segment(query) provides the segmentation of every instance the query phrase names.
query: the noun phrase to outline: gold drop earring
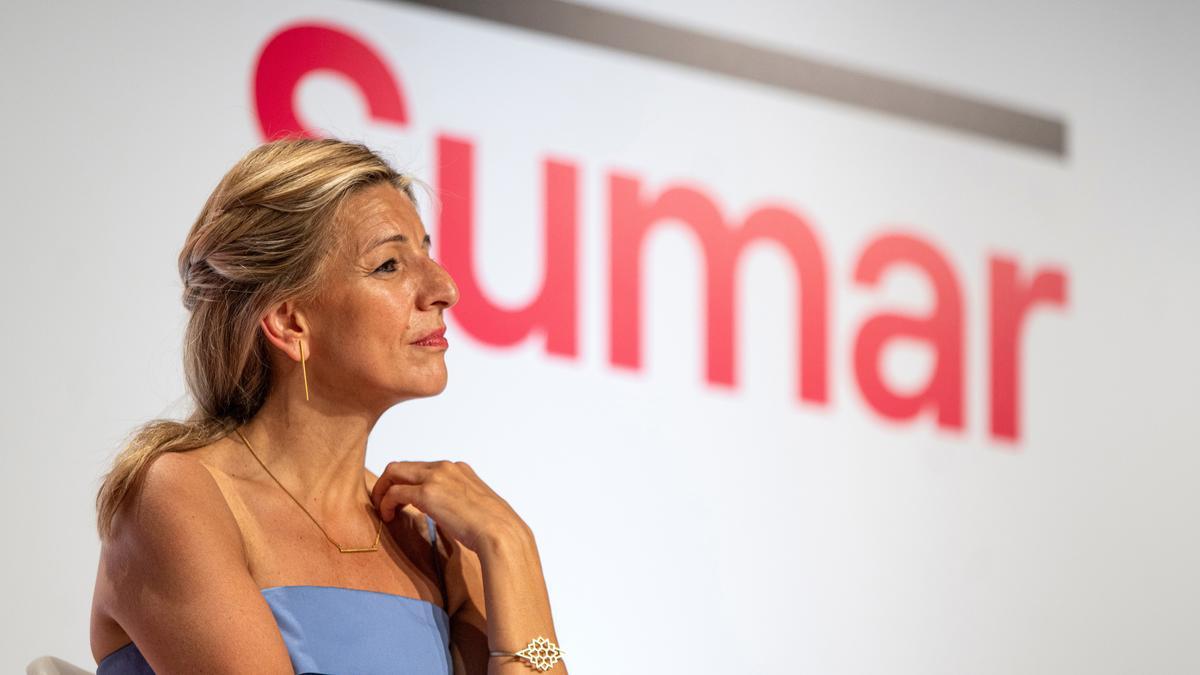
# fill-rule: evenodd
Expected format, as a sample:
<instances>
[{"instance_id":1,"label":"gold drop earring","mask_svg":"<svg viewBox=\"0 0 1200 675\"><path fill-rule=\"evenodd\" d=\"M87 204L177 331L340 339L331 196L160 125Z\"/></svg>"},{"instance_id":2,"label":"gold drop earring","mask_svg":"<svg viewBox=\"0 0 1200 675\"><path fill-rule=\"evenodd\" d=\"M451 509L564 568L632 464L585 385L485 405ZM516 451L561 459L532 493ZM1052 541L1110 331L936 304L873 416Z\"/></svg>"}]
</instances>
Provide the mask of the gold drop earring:
<instances>
[{"instance_id":1,"label":"gold drop earring","mask_svg":"<svg viewBox=\"0 0 1200 675\"><path fill-rule=\"evenodd\" d=\"M306 401L309 401L309 389L307 379L304 353L302 341L296 340L299 347L302 367L302 372L305 391Z\"/></svg>"}]
</instances>

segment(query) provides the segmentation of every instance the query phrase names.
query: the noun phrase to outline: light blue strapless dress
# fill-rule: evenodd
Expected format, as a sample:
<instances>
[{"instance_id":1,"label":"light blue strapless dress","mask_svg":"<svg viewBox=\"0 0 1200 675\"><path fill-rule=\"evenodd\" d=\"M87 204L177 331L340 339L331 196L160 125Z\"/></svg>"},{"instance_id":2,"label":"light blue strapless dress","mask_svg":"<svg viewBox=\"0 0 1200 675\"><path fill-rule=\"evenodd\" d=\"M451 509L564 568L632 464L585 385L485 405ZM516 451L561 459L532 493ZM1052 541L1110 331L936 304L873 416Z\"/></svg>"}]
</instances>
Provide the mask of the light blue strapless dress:
<instances>
[{"instance_id":1,"label":"light blue strapless dress","mask_svg":"<svg viewBox=\"0 0 1200 675\"><path fill-rule=\"evenodd\" d=\"M396 674L431 675L452 675L449 647L449 616L443 607L425 600L381 592L327 586L290 585L260 589L273 613L297 674L348 675ZM96 675L153 675L153 671L134 643L130 642L106 656L99 663ZM436 552L436 528L433 519L426 514L439 585L443 599L447 597L443 575Z\"/></svg>"}]
</instances>

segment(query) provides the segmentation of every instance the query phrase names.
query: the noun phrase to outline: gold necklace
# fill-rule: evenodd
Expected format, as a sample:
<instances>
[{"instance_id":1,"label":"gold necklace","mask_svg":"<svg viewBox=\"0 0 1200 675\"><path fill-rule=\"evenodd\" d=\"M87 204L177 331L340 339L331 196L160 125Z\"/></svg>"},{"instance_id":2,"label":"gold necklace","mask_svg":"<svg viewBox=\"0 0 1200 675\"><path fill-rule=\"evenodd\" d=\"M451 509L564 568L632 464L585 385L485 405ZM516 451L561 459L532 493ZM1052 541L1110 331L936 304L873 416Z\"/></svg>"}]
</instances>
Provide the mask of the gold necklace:
<instances>
[{"instance_id":1,"label":"gold necklace","mask_svg":"<svg viewBox=\"0 0 1200 675\"><path fill-rule=\"evenodd\" d=\"M268 474L309 517L331 543L342 553L349 553L370 552L378 550L383 521L379 518L379 525L374 544L370 547L343 547L333 540L325 530L300 501L295 498L270 471L257 455L248 441L238 428L235 431L254 457ZM366 495L371 499L371 495L368 490ZM366 485L363 490L366 491Z\"/></svg>"}]
</instances>

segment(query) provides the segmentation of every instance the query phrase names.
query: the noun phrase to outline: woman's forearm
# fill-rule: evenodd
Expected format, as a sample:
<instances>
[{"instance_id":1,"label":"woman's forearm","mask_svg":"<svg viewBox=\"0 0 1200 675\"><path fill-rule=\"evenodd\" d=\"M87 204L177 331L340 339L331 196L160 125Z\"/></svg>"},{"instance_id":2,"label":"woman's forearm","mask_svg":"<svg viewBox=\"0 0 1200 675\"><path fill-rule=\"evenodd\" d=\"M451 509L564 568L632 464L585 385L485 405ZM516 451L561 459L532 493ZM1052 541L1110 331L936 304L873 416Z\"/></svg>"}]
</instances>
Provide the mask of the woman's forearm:
<instances>
[{"instance_id":1,"label":"woman's forearm","mask_svg":"<svg viewBox=\"0 0 1200 675\"><path fill-rule=\"evenodd\" d=\"M526 528L502 537L498 537L479 549L486 607L488 640L491 650L516 652L527 646L532 639L539 635L558 645L558 641L553 624L549 599L537 548L532 532ZM535 671L519 657L494 656L489 659L488 675L501 675L528 674ZM567 675L566 663L563 659L546 672L550 675Z\"/></svg>"}]
</instances>

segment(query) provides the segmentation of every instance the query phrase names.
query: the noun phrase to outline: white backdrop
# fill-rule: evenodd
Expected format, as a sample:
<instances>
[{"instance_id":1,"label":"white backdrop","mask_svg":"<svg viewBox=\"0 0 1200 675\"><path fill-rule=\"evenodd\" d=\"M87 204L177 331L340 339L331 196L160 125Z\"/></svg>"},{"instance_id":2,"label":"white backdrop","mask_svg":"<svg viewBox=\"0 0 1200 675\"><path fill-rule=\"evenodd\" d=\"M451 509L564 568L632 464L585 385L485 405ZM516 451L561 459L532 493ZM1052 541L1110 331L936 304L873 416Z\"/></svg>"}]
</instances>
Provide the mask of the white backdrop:
<instances>
[{"instance_id":1,"label":"white backdrop","mask_svg":"<svg viewBox=\"0 0 1200 675\"><path fill-rule=\"evenodd\" d=\"M823 100L396 2L104 3L10 8L0 28L3 128L3 410L4 616L0 656L9 672L48 652L93 668L87 625L98 551L93 501L100 477L125 434L149 417L187 412L179 354L184 321L174 260L192 221L224 170L261 139L252 94L255 59L272 34L301 22L353 33L379 55L402 84L410 118L405 126L376 124L347 79L316 72L303 81L294 104L309 126L375 146L399 166L436 185L439 135L469 138L474 148L476 273L495 303L520 307L542 281L542 160L557 157L578 169L578 355L548 355L540 333L507 348L489 345L448 314L450 385L441 397L399 405L382 419L370 441L369 465L377 471L390 459L462 458L514 506L537 534L561 643L573 673L1183 673L1200 671L1195 635L1200 594L1197 398L1198 205L1200 94L1194 83L1200 6L1187 3L1006 3L1004 7L935 2L740 3L610 0L594 4L1031 109L1066 122L1069 152L1065 159ZM704 266L695 236L678 220L655 227L643 246L642 368L617 368L609 359L609 176L635 175L648 196L674 185L693 186L736 222L767 202L804 215L820 242L827 269L829 401L822 405L796 399L795 277L782 247L752 243L738 266L736 386L719 388L705 381ZM868 244L895 230L915 234L945 255L962 293L963 429L941 429L930 412L900 423L877 414L855 380L854 345L862 322L881 312L925 313L933 300L925 276L898 266L876 287L854 283L854 267ZM1065 306L1033 308L1022 329L1019 439L1008 443L989 434L988 258L998 254L1015 259L1024 274L1053 267L1067 278ZM934 360L919 341L886 350L882 371L897 390L921 388ZM437 207L422 209L437 246Z\"/></svg>"}]
</instances>

